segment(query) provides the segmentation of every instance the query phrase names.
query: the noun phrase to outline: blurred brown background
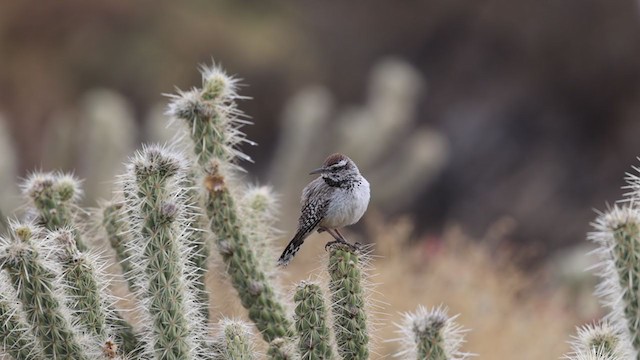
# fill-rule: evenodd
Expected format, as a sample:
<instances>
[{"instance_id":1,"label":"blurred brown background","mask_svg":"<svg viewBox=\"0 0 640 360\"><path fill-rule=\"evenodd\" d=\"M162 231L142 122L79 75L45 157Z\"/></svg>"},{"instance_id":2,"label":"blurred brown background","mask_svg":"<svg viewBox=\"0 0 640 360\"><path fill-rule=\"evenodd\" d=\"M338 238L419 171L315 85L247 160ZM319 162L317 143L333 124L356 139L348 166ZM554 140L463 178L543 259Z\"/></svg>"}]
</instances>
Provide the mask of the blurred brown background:
<instances>
[{"instance_id":1,"label":"blurred brown background","mask_svg":"<svg viewBox=\"0 0 640 360\"><path fill-rule=\"evenodd\" d=\"M77 168L80 155L74 151L62 164L45 161L47 138L60 114L73 114L88 90L105 87L125 96L137 125L136 141L148 141L144 124L153 105L167 103L161 94L199 84L196 64L219 62L231 73L244 78L241 94L254 98L240 105L256 123L245 131L261 146L245 149L257 162L247 165L252 178L266 183L280 136L281 119L288 100L304 87L318 83L330 91L334 110L330 116L333 125L340 121L339 109L366 102L370 74L375 64L390 55L404 60L425 79L412 126L428 126L447 140L447 157L440 170L400 207L378 206L385 215L412 214L417 224L414 235L429 234L438 237L448 223L457 222L473 236L482 236L496 219L507 218L514 224L507 238L536 258L556 248L582 242L594 215L592 210L620 198L624 172L629 170L640 150L637 138L640 130L640 12L636 1L564 0L487 0L465 1L392 1L321 2L315 1L217 1L157 2L9 1L0 3L0 108L18 154L17 175L24 175L31 169L57 166ZM66 115L81 128L82 115ZM392 150L381 157L393 161L396 155ZM299 188L283 190L298 196ZM320 130L317 137L329 136Z\"/></svg>"}]
</instances>

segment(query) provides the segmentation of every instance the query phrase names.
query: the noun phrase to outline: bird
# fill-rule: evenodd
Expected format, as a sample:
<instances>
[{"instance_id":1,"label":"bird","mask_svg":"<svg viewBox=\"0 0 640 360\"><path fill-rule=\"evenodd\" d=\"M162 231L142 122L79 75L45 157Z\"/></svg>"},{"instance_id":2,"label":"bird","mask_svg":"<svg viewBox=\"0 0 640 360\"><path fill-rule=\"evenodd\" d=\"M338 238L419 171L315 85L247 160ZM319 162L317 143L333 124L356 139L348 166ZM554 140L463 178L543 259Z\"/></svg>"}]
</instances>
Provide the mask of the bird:
<instances>
[{"instance_id":1,"label":"bird","mask_svg":"<svg viewBox=\"0 0 640 360\"><path fill-rule=\"evenodd\" d=\"M326 158L322 166L310 172L309 175L320 174L317 178L313 180L303 189L301 199L301 212L296 233L284 250L278 261L279 267L288 265L300 248L307 237L316 230L320 233L326 231L336 240L327 244L324 249L331 244L338 242L350 245L337 229L357 223L367 209L370 199L370 184L361 174L355 163L348 157L340 153L334 153Z\"/></svg>"}]
</instances>

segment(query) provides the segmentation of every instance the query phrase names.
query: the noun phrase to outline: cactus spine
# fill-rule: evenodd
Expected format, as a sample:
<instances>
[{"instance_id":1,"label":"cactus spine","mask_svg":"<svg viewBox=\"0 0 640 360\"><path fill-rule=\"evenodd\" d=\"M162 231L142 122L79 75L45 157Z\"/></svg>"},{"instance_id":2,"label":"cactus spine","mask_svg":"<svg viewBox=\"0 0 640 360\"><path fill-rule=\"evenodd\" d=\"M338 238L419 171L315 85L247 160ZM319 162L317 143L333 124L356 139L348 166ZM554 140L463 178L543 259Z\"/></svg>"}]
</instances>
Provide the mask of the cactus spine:
<instances>
[{"instance_id":1,"label":"cactus spine","mask_svg":"<svg viewBox=\"0 0 640 360\"><path fill-rule=\"evenodd\" d=\"M621 207L615 206L607 212L599 216L593 225L596 230L589 234L589 239L599 245L599 253L601 257L600 272L601 281L597 292L611 309L612 322L619 325L627 334L637 354L640 347L640 330L638 326L640 322L640 210L627 206Z\"/></svg>"},{"instance_id":2,"label":"cactus spine","mask_svg":"<svg viewBox=\"0 0 640 360\"><path fill-rule=\"evenodd\" d=\"M299 351L303 360L312 360L333 359L333 354L330 339L330 332L327 322L327 309L324 302L322 290L319 285L313 283L301 282L297 287L294 299L296 306L295 310L296 318L296 326L299 336Z\"/></svg>"},{"instance_id":3,"label":"cactus spine","mask_svg":"<svg viewBox=\"0 0 640 360\"><path fill-rule=\"evenodd\" d=\"M79 319L81 324L87 328L90 332L98 338L106 338L109 332L106 321L107 315L105 311L107 304L96 274L97 270L93 260L86 254L80 253L76 247L73 232L67 228L53 232L49 235L55 255L62 268L62 276L69 299L68 303L70 308Z\"/></svg>"},{"instance_id":4,"label":"cactus spine","mask_svg":"<svg viewBox=\"0 0 640 360\"><path fill-rule=\"evenodd\" d=\"M362 272L359 254L348 245L340 243L333 243L329 249L329 262L328 269L330 276L329 286L332 296L333 326L339 353L342 358L355 359L367 359L369 355L368 343L370 338L367 329L367 315L365 311L365 298L362 281Z\"/></svg>"},{"instance_id":5,"label":"cactus spine","mask_svg":"<svg viewBox=\"0 0 640 360\"><path fill-rule=\"evenodd\" d=\"M174 96L167 112L174 117L182 120L188 127L197 160L204 173L205 204L212 232L216 235L217 248L225 262L227 271L244 307L249 310L249 315L267 342L283 337L288 338L293 336L292 325L285 312L284 306L279 302L266 274L260 267L255 254L243 229L236 203L227 182L228 177L223 168L231 168L234 158L249 159L234 147L242 142L249 142L239 128L247 122L240 119L241 114L235 105L235 99L239 98L236 92L236 80L226 75L216 66L202 69L203 87Z\"/></svg>"},{"instance_id":6,"label":"cactus spine","mask_svg":"<svg viewBox=\"0 0 640 360\"><path fill-rule=\"evenodd\" d=\"M621 329L615 326L608 321L604 321L596 324L583 326L578 328L577 335L571 345L573 353L567 356L570 358L585 354L594 353L603 358L620 359L630 359L632 351L628 340Z\"/></svg>"},{"instance_id":7,"label":"cactus spine","mask_svg":"<svg viewBox=\"0 0 640 360\"><path fill-rule=\"evenodd\" d=\"M130 247L128 235L128 225L125 218L126 214L124 211L122 202L112 202L104 205L102 209L102 225L106 232L106 236L111 246L115 250L118 263L122 266L123 275L131 292L136 292L135 269L131 262L132 255L130 252Z\"/></svg>"},{"instance_id":8,"label":"cactus spine","mask_svg":"<svg viewBox=\"0 0 640 360\"><path fill-rule=\"evenodd\" d=\"M187 244L181 244L185 239L181 237L188 230L184 228L185 204L184 191L181 187L185 169L181 159L159 147L149 147L144 149L132 159L128 169L128 181L134 182L134 192L127 201L130 219L134 229L134 239L131 252L136 255L136 261L140 263L142 276L139 280L139 297L145 303L144 307L150 317L148 326L153 335L148 340L151 348L147 352L154 355L157 359L193 359L198 351L195 327L189 307L190 286L184 261Z\"/></svg>"},{"instance_id":9,"label":"cactus spine","mask_svg":"<svg viewBox=\"0 0 640 360\"><path fill-rule=\"evenodd\" d=\"M185 178L186 194L186 205L192 213L189 223L185 225L190 229L188 242L191 244L188 260L193 266L193 273L189 274L192 283L197 297L197 304L204 320L208 322L209 316L209 311L208 307L209 301L209 296L205 284L205 275L207 271L207 262L209 255L209 246L207 240L207 234L203 228L205 221L205 214L201 211L200 201L201 197L196 185L196 171L190 170Z\"/></svg>"},{"instance_id":10,"label":"cactus spine","mask_svg":"<svg viewBox=\"0 0 640 360\"><path fill-rule=\"evenodd\" d=\"M33 331L43 349L46 356L51 358L88 359L80 346L77 336L71 327L71 322L64 306L64 301L61 295L55 292L59 285L55 283L57 273L45 259L46 251L38 246L37 242L42 241L36 228L28 224L13 224L10 237L0 240L0 265L8 274Z\"/></svg>"},{"instance_id":11,"label":"cactus spine","mask_svg":"<svg viewBox=\"0 0 640 360\"><path fill-rule=\"evenodd\" d=\"M81 197L81 191L79 185L79 181L72 176L60 173L33 173L26 181L23 185L23 192L31 201L34 206L38 211L39 219L39 223L47 229L53 231L67 227L75 228L74 224L72 208ZM82 240L81 235L79 231L75 231L74 235L77 248L81 251L86 251L87 247Z\"/></svg>"},{"instance_id":12,"label":"cactus spine","mask_svg":"<svg viewBox=\"0 0 640 360\"><path fill-rule=\"evenodd\" d=\"M464 359L470 355L459 351L461 345L464 341L463 335L465 331L455 321L456 316L448 317L446 308L439 307L428 310L420 305L414 313L405 313L403 322L399 327L399 332L401 336L398 340L401 344L401 351L395 355L406 359L410 358L420 360L443 360Z\"/></svg>"},{"instance_id":13,"label":"cactus spine","mask_svg":"<svg viewBox=\"0 0 640 360\"><path fill-rule=\"evenodd\" d=\"M222 320L221 332L224 339L220 342L224 345L222 347L221 360L251 360L255 358L254 356L255 350L251 341L251 333L247 324L240 321L228 320Z\"/></svg>"},{"instance_id":14,"label":"cactus spine","mask_svg":"<svg viewBox=\"0 0 640 360\"><path fill-rule=\"evenodd\" d=\"M0 272L0 337L2 340L0 349L16 360L27 360L31 359L38 360L44 360L40 347L36 344L36 339L31 332L28 324L25 319L21 316L21 311L18 300L14 297L14 291L11 287L9 280L4 272Z\"/></svg>"}]
</instances>

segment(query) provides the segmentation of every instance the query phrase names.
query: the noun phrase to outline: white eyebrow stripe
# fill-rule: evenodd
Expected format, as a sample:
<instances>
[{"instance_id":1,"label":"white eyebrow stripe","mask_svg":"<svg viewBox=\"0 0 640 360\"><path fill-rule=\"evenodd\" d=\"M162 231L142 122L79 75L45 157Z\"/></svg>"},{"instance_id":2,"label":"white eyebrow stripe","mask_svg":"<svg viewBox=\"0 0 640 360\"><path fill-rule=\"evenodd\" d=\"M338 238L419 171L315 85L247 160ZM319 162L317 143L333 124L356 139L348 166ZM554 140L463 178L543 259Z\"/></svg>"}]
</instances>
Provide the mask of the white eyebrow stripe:
<instances>
[{"instance_id":1,"label":"white eyebrow stripe","mask_svg":"<svg viewBox=\"0 0 640 360\"><path fill-rule=\"evenodd\" d=\"M333 165L331 166L336 167L342 167L346 165L347 164L347 160L345 159L343 159Z\"/></svg>"}]
</instances>

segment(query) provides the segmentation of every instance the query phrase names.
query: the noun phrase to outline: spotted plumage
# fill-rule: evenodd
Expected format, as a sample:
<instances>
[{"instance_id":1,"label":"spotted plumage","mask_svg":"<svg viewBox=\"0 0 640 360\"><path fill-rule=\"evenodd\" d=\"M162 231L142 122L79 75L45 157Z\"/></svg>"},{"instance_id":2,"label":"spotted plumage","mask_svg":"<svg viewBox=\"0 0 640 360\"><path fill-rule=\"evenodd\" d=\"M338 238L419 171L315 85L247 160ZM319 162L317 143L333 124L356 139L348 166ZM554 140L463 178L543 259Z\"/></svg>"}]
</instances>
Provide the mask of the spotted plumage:
<instances>
[{"instance_id":1,"label":"spotted plumage","mask_svg":"<svg viewBox=\"0 0 640 360\"><path fill-rule=\"evenodd\" d=\"M321 174L304 188L301 199L302 208L296 233L283 252L278 261L278 265L287 265L299 250L306 238L315 230L319 232L326 231L334 237L336 241L345 242L338 229L355 223L362 217L368 205L370 196L369 183L360 173L354 162L346 156L336 153L328 157L321 168L314 170L310 174Z\"/></svg>"}]
</instances>

